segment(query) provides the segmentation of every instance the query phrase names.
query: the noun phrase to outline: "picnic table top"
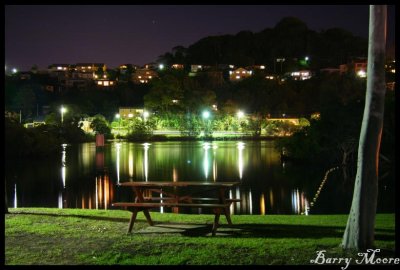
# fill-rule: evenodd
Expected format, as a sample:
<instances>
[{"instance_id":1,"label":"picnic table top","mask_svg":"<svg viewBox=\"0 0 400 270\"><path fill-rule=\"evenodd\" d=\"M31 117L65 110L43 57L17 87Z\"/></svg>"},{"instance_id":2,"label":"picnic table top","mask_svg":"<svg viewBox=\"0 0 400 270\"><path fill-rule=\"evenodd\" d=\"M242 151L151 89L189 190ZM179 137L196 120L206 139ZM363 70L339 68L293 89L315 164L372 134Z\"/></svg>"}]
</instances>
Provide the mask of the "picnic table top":
<instances>
[{"instance_id":1,"label":"picnic table top","mask_svg":"<svg viewBox=\"0 0 400 270\"><path fill-rule=\"evenodd\" d=\"M209 182L189 181L175 182L169 181L171 182L165 181L147 181L149 182L141 181L130 181L128 182L123 182L118 184L121 186L142 187L169 187L190 186L200 186L221 187L232 187L240 184L240 182Z\"/></svg>"}]
</instances>

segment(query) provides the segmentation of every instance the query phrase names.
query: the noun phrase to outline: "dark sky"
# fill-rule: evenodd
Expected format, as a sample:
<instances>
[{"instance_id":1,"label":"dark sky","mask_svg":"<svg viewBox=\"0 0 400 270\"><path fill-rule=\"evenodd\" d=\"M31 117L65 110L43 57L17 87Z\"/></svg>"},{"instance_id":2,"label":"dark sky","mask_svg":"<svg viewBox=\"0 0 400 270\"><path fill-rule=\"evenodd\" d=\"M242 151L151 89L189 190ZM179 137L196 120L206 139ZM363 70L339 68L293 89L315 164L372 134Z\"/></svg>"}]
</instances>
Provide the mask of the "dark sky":
<instances>
[{"instance_id":1,"label":"dark sky","mask_svg":"<svg viewBox=\"0 0 400 270\"><path fill-rule=\"evenodd\" d=\"M21 70L28 70L36 63L40 69L46 69L49 64L58 63L74 64L80 62L88 62L105 63L110 69L124 63L141 65L157 60L158 56L178 45L187 47L202 38L210 35L235 34L243 30L258 32L266 28L272 28L285 16L295 16L305 22L311 30L318 31L335 27L343 28L359 36L368 37L369 5L325 5L321 6L309 5L213 5L165 5L141 6L137 5L125 6L95 6L91 5L81 6L49 6L7 5L5 9L5 62L7 69L15 67ZM394 6L388 6L388 40L394 40Z\"/></svg>"}]
</instances>

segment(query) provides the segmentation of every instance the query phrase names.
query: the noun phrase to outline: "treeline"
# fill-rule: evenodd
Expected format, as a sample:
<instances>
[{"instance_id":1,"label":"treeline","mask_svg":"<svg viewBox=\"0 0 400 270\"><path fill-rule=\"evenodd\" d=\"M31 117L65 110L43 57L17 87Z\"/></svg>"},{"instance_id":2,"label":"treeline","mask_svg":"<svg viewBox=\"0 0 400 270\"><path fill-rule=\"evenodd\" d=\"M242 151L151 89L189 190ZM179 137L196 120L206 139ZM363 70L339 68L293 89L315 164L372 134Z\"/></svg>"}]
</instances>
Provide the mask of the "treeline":
<instances>
[{"instance_id":1,"label":"treeline","mask_svg":"<svg viewBox=\"0 0 400 270\"><path fill-rule=\"evenodd\" d=\"M267 28L260 32L256 33L249 31L242 31L234 35L209 36L202 39L186 48L182 46L177 46L173 48L171 52L167 52L160 56L159 60L167 64L201 64L206 65L231 64L242 67L262 64L267 65L269 71L280 71L280 66L277 66L276 60L279 58L286 58L283 67L283 71L290 71L297 67L299 58L310 57L310 68L314 70L327 67L337 67L341 64L346 63L354 57L366 57L368 44L367 39L356 36L346 30L339 28L335 28L324 30L317 32L309 29L306 24L297 18L293 17L285 17L273 28Z\"/></svg>"}]
</instances>

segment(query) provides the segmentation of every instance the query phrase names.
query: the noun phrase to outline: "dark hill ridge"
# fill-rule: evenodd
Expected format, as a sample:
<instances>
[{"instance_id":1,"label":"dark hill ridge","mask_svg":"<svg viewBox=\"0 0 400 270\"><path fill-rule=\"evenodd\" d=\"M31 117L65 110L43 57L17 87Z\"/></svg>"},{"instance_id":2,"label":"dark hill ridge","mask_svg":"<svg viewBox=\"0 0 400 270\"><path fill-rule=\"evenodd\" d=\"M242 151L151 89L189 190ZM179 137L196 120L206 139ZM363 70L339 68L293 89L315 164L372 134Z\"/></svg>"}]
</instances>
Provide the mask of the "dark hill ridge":
<instances>
[{"instance_id":1,"label":"dark hill ridge","mask_svg":"<svg viewBox=\"0 0 400 270\"><path fill-rule=\"evenodd\" d=\"M186 48L182 46L175 46L172 51L160 56L159 60L167 64L179 63L188 65L193 64L213 65L224 64L232 64L236 66L247 66L264 64L272 68L277 58L284 58L287 65L294 59L298 60L308 56L310 60L310 67L316 69L328 67L336 67L341 64L345 63L356 57L363 57L367 56L368 42L366 38L355 36L350 32L340 28L333 28L317 32L308 28L306 24L299 19L294 17L286 17L276 24L275 28L267 28L257 33L249 31L241 31L234 35L222 35L205 37Z\"/></svg>"}]
</instances>

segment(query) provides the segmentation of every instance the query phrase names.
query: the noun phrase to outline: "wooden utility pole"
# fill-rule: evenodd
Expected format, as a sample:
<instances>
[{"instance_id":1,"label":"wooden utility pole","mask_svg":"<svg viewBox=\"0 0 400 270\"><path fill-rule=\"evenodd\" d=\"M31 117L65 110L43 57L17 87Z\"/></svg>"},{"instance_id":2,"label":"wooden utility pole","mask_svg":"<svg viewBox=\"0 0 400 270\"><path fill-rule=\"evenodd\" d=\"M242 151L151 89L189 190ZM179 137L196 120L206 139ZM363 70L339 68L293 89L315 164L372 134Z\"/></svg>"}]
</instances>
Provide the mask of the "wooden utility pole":
<instances>
[{"instance_id":1,"label":"wooden utility pole","mask_svg":"<svg viewBox=\"0 0 400 270\"><path fill-rule=\"evenodd\" d=\"M357 171L351 208L341 246L345 249L352 249L363 250L374 247L374 233L378 191L378 174L380 145L382 132L384 111L384 103L386 90L385 79L385 58L387 7L384 5L370 5L369 32L368 62L367 73L367 85L364 111L359 142L358 152Z\"/></svg>"}]
</instances>

